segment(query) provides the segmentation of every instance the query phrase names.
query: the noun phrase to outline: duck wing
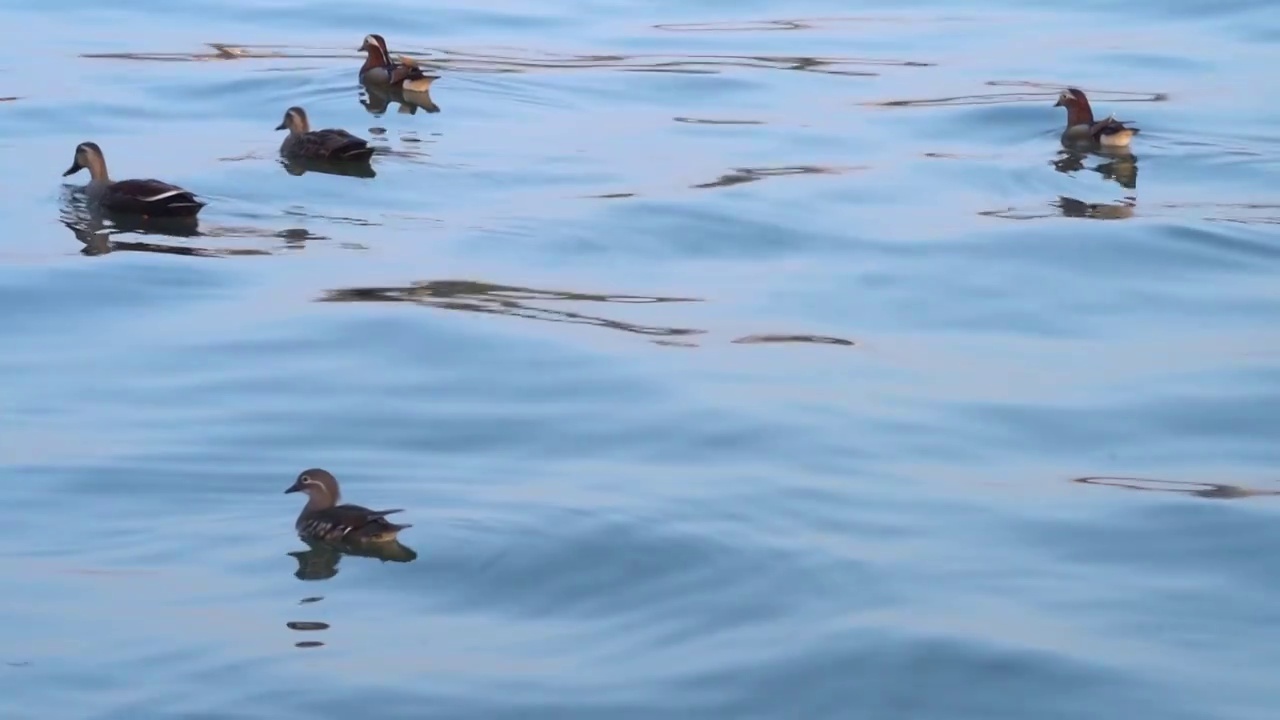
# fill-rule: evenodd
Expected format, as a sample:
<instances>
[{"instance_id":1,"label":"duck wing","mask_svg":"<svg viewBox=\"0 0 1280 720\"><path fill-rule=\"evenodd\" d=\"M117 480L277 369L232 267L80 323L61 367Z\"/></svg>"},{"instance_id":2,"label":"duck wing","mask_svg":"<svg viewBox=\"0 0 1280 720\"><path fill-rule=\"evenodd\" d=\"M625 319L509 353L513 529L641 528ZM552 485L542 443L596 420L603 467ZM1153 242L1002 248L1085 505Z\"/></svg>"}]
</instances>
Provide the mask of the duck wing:
<instances>
[{"instance_id":1,"label":"duck wing","mask_svg":"<svg viewBox=\"0 0 1280 720\"><path fill-rule=\"evenodd\" d=\"M192 192L170 183L154 179L130 179L112 183L105 192L102 198L103 205L109 209L124 212L160 216L193 216L207 204L197 199Z\"/></svg>"},{"instance_id":2,"label":"duck wing","mask_svg":"<svg viewBox=\"0 0 1280 720\"><path fill-rule=\"evenodd\" d=\"M402 62L392 66L390 77L390 85L414 91L425 92L438 76L426 74L416 63L408 63Z\"/></svg>"},{"instance_id":3,"label":"duck wing","mask_svg":"<svg viewBox=\"0 0 1280 720\"><path fill-rule=\"evenodd\" d=\"M374 510L359 505L343 504L319 511L311 515L299 528L301 534L333 542L383 541L393 539L399 531L412 526L409 524L397 524L386 521L385 516L403 511L402 509Z\"/></svg>"},{"instance_id":4,"label":"duck wing","mask_svg":"<svg viewBox=\"0 0 1280 720\"><path fill-rule=\"evenodd\" d=\"M1128 137L1138 133L1139 129L1135 127L1131 127L1126 124L1131 121L1119 121L1112 115L1104 119L1093 123L1089 128L1089 135L1094 138L1100 140L1105 136L1114 135L1123 135Z\"/></svg>"},{"instance_id":5,"label":"duck wing","mask_svg":"<svg viewBox=\"0 0 1280 720\"><path fill-rule=\"evenodd\" d=\"M307 132L296 139L295 152L301 156L316 159L333 160L364 161L370 159L375 150L364 140L342 129L324 129Z\"/></svg>"}]
</instances>

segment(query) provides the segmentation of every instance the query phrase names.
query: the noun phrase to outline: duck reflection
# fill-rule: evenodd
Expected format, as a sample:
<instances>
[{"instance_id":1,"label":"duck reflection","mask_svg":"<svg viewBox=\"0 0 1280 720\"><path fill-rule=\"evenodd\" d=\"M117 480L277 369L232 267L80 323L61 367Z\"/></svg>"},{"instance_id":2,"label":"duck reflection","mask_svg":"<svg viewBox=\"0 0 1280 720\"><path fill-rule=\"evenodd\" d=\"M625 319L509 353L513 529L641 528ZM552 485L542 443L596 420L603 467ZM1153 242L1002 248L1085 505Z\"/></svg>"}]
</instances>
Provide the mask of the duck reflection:
<instances>
[{"instance_id":1,"label":"duck reflection","mask_svg":"<svg viewBox=\"0 0 1280 720\"><path fill-rule=\"evenodd\" d=\"M409 302L442 309L512 316L548 322L591 325L649 336L683 336L703 334L705 330L689 328L640 325L593 315L532 305L529 301L554 302L651 303L676 303L701 302L696 298L635 296L627 295L605 295L501 285L469 280L438 280L417 282L401 287L355 287L325 291L319 302Z\"/></svg>"},{"instance_id":2,"label":"duck reflection","mask_svg":"<svg viewBox=\"0 0 1280 720\"><path fill-rule=\"evenodd\" d=\"M1131 477L1092 476L1072 479L1074 483L1115 487L1139 491L1149 491L1188 494L1211 499L1237 499L1249 497L1280 495L1280 491L1270 490L1258 490L1225 484L1166 480Z\"/></svg>"},{"instance_id":3,"label":"duck reflection","mask_svg":"<svg viewBox=\"0 0 1280 720\"><path fill-rule=\"evenodd\" d=\"M1101 163L1089 169L1129 190L1136 189L1138 169L1138 157L1127 150L1116 150L1102 151L1092 154L1105 158L1106 162ZM1059 172L1070 175L1085 168L1085 163L1091 154L1068 150L1061 150L1052 162L1055 169Z\"/></svg>"},{"instance_id":4,"label":"duck reflection","mask_svg":"<svg viewBox=\"0 0 1280 720\"><path fill-rule=\"evenodd\" d=\"M399 88L368 85L363 87L367 96L359 98L362 105L370 114L380 117L388 111L390 105L393 101L398 104L397 113L415 115L419 108L430 114L441 112L440 108L432 99L429 85L424 91L403 90Z\"/></svg>"},{"instance_id":5,"label":"duck reflection","mask_svg":"<svg viewBox=\"0 0 1280 720\"><path fill-rule=\"evenodd\" d=\"M1057 200L1051 203L1065 217L1097 219L1127 219L1132 217L1134 213L1134 205L1129 202L1111 203L1090 203L1066 196L1060 196Z\"/></svg>"},{"instance_id":6,"label":"duck reflection","mask_svg":"<svg viewBox=\"0 0 1280 720\"><path fill-rule=\"evenodd\" d=\"M305 541L309 549L287 553L297 561L298 566L294 574L300 580L308 581L329 579L337 575L339 563L343 555L372 558L387 562L410 563L418 557L416 551L398 541L374 544L368 546L339 548L332 545L311 541Z\"/></svg>"},{"instance_id":7,"label":"duck reflection","mask_svg":"<svg viewBox=\"0 0 1280 720\"><path fill-rule=\"evenodd\" d=\"M308 172L369 179L376 177L376 172L369 162L338 162L306 158L282 158L281 163L289 174L295 176L301 176Z\"/></svg>"},{"instance_id":8,"label":"duck reflection","mask_svg":"<svg viewBox=\"0 0 1280 720\"><path fill-rule=\"evenodd\" d=\"M278 231L250 228L201 228L196 218L149 218L136 215L111 213L85 201L83 195L73 191L62 209L60 220L84 246L81 253L90 257L120 251L135 251L203 257L217 257L255 255L270 255L270 251L251 248L213 248L142 241L130 241L113 239L123 234L166 236L176 238L235 236L283 239L286 248L300 248L307 240L323 238L298 227Z\"/></svg>"}]
</instances>

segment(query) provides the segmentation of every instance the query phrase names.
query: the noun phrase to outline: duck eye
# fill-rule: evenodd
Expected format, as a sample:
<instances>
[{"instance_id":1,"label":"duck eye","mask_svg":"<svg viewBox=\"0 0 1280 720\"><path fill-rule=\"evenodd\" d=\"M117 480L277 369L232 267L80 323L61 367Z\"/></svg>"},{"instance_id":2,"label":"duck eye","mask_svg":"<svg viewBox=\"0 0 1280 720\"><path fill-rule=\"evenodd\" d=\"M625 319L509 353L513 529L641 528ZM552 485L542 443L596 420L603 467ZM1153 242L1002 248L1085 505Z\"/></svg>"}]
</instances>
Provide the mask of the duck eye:
<instances>
[{"instance_id":1,"label":"duck eye","mask_svg":"<svg viewBox=\"0 0 1280 720\"><path fill-rule=\"evenodd\" d=\"M311 478L307 475L302 475L299 479L299 484L308 484L312 483Z\"/></svg>"}]
</instances>

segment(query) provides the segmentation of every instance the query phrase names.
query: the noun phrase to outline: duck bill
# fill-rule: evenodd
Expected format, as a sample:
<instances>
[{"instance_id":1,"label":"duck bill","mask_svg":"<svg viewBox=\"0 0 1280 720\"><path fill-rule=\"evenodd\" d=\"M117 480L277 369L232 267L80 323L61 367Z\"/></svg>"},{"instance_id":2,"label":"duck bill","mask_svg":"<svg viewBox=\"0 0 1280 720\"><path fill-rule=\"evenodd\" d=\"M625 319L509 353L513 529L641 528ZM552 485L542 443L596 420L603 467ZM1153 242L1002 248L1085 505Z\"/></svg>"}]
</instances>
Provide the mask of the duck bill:
<instances>
[{"instance_id":1,"label":"duck bill","mask_svg":"<svg viewBox=\"0 0 1280 720\"><path fill-rule=\"evenodd\" d=\"M78 162L73 162L69 169L65 171L62 175L64 177L69 176L77 172L83 168Z\"/></svg>"},{"instance_id":2,"label":"duck bill","mask_svg":"<svg viewBox=\"0 0 1280 720\"><path fill-rule=\"evenodd\" d=\"M1057 101L1055 103L1054 107L1060 107L1065 105L1062 98L1060 96Z\"/></svg>"},{"instance_id":3,"label":"duck bill","mask_svg":"<svg viewBox=\"0 0 1280 720\"><path fill-rule=\"evenodd\" d=\"M286 123L282 121L282 123L278 125L278 126L274 129L278 131L287 129Z\"/></svg>"},{"instance_id":4,"label":"duck bill","mask_svg":"<svg viewBox=\"0 0 1280 720\"><path fill-rule=\"evenodd\" d=\"M288 494L300 491L300 487L296 481L295 483L285 490L283 494Z\"/></svg>"}]
</instances>

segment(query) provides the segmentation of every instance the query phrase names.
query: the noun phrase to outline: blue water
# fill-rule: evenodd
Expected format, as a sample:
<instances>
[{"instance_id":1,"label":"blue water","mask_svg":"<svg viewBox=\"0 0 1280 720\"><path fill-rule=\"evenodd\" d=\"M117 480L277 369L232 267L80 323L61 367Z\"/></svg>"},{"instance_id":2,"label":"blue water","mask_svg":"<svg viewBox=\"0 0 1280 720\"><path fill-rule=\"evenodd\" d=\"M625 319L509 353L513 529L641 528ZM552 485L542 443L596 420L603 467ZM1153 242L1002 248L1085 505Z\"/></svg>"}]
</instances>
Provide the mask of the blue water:
<instances>
[{"instance_id":1,"label":"blue water","mask_svg":"<svg viewBox=\"0 0 1280 720\"><path fill-rule=\"evenodd\" d=\"M0 548L0 717L10 720L555 718L1273 720L1280 715L1280 498L1280 234L1280 108L1274 79L1280 10L1263 0L1018 3L1007 0L901 3L663 1L172 3L9 0L0 14L0 248L0 484L6 541ZM76 209L62 174L82 140L100 143L115 177L161 177L208 199L195 237L92 224ZM350 503L401 508L411 563L311 551L292 531L301 499L281 492L313 465L333 471ZM292 104L305 105L315 125L347 128L379 146L373 179L285 171L273 127ZM361 38L375 31L441 75L430 96L440 111L372 103L355 84ZM1132 157L1067 155L1057 143L1066 115L1052 103L1066 83L1086 89L1097 111L1138 123Z\"/></svg>"}]
</instances>

